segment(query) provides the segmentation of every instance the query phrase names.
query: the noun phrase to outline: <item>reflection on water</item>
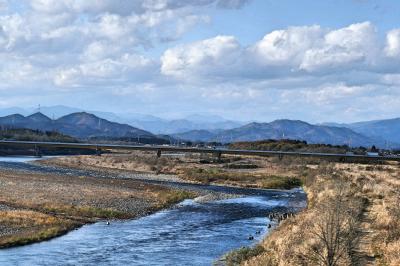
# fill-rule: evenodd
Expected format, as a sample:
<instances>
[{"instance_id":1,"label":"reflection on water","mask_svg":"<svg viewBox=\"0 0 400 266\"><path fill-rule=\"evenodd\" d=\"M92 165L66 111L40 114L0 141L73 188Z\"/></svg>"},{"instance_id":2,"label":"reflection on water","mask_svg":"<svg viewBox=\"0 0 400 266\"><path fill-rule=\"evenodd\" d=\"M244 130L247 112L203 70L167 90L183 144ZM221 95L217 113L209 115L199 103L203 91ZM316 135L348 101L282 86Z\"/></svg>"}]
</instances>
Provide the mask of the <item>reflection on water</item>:
<instances>
[{"instance_id":1,"label":"reflection on water","mask_svg":"<svg viewBox=\"0 0 400 266\"><path fill-rule=\"evenodd\" d=\"M205 191L247 195L245 197L205 202L198 202L191 200L187 200L168 210L161 211L149 216L134 220L124 221L111 221L110 226L103 222L84 226L63 236L49 241L16 248L0 250L0 266L19 265L23 266L40 265L191 265L208 265L230 250L245 246L255 245L269 230L266 225L270 223L267 216L272 211L298 210L306 206L306 198L304 192L298 188L290 191L277 191L246 189L215 186L206 186L171 182L147 181L177 187ZM98 176L98 172L48 167L23 163L39 159L34 157L0 157L0 167L13 170L68 175L81 175ZM248 240L250 235L254 236L254 240ZM101 178L108 178L105 174Z\"/></svg>"},{"instance_id":2,"label":"reflection on water","mask_svg":"<svg viewBox=\"0 0 400 266\"><path fill-rule=\"evenodd\" d=\"M0 156L0 162L26 162L33 161L39 159L38 157L28 156Z\"/></svg>"},{"instance_id":3,"label":"reflection on water","mask_svg":"<svg viewBox=\"0 0 400 266\"><path fill-rule=\"evenodd\" d=\"M0 156L0 162L16 162L20 163L33 161L40 160L57 157L58 156L45 156L41 157L29 156Z\"/></svg>"},{"instance_id":4,"label":"reflection on water","mask_svg":"<svg viewBox=\"0 0 400 266\"><path fill-rule=\"evenodd\" d=\"M266 217L269 212L277 208L283 208L287 205L288 195L280 198L275 195L273 199L267 196L254 196L203 203L197 203L191 200L187 200L172 209L159 212L149 216L134 220L126 221L112 221L110 226L103 222L85 226L64 236L46 242L15 248L0 251L0 265L122 265L210 265L216 259L228 251L243 246L253 245L259 241L268 230L266 226L270 221ZM251 235L256 238L251 241L247 239ZM255 233L260 230L260 234Z\"/></svg>"}]
</instances>

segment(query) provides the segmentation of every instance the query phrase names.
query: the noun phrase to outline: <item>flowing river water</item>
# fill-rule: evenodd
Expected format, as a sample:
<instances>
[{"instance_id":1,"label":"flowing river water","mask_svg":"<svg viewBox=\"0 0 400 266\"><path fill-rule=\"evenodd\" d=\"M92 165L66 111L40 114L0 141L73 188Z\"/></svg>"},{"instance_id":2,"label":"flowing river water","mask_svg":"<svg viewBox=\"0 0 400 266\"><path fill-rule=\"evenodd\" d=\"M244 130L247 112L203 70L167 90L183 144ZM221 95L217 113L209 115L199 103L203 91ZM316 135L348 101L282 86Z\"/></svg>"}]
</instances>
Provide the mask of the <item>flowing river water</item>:
<instances>
[{"instance_id":1,"label":"flowing river water","mask_svg":"<svg viewBox=\"0 0 400 266\"><path fill-rule=\"evenodd\" d=\"M165 185L216 192L239 195L240 197L208 201L186 200L169 209L158 212L138 219L122 221L113 221L108 225L105 221L84 226L65 235L51 240L26 246L0 250L0 265L141 265L210 265L224 254L231 250L244 246L252 246L259 242L277 224L267 218L268 214L276 211L285 212L297 212L306 206L306 196L300 188L287 191L254 189L227 188L218 186L185 185L173 182ZM0 159L0 167L29 171L59 171L63 174L65 170L35 166L28 163L23 159L4 160ZM255 237L249 241L249 236ZM271 223L272 228L266 227Z\"/></svg>"}]
</instances>

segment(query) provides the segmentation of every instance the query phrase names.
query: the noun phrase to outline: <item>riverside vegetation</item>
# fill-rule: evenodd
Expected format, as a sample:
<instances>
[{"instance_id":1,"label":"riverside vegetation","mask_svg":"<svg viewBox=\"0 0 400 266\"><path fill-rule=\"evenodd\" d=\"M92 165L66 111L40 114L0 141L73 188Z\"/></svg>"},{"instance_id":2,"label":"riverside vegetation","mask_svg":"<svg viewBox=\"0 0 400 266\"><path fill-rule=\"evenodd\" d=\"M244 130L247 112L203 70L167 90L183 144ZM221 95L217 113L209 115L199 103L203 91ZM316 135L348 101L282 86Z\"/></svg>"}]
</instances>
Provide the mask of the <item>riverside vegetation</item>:
<instances>
[{"instance_id":1,"label":"riverside vegetation","mask_svg":"<svg viewBox=\"0 0 400 266\"><path fill-rule=\"evenodd\" d=\"M206 158L199 156L163 157L157 160L154 154L145 154L133 153L124 155L106 155L99 158L91 156L71 157L55 161L64 165L81 165L81 167L100 167L116 169L139 169L144 172L163 173L175 173L185 180L202 183L223 184L250 187L265 187L261 182L269 177L282 177L282 181L292 177L299 179L292 186L302 184L308 198L308 207L297 215L284 220L258 245L253 248L243 248L229 253L224 257L226 265L394 265L400 265L400 164L393 162L371 164L328 162L314 159L285 157L281 160L277 158L225 157L219 162L211 157Z\"/></svg>"},{"instance_id":2,"label":"riverside vegetation","mask_svg":"<svg viewBox=\"0 0 400 266\"><path fill-rule=\"evenodd\" d=\"M256 247L239 249L226 255L225 259L227 265L345 265L400 265L400 166L396 163L391 163L380 165L373 165L317 162L313 164L296 163L291 160L291 169L296 168L298 173L303 179L304 187L308 197L308 207L296 216L285 220Z\"/></svg>"},{"instance_id":3,"label":"riverside vegetation","mask_svg":"<svg viewBox=\"0 0 400 266\"><path fill-rule=\"evenodd\" d=\"M2 127L0 130L0 140L4 140L27 141L34 141L55 142L79 142L75 138L53 131L44 131L28 129L12 128Z\"/></svg>"},{"instance_id":4,"label":"riverside vegetation","mask_svg":"<svg viewBox=\"0 0 400 266\"><path fill-rule=\"evenodd\" d=\"M287 189L301 186L302 182L293 171L288 171L282 172L279 166L270 164L262 158L258 158L231 156L226 156L221 161L211 156L203 155L188 154L184 156L168 156L157 158L154 153L148 152L133 152L126 154L105 154L100 157L94 156L78 156L59 158L41 162L46 164L87 169L96 169L100 168L133 171L144 173L161 174L168 174L175 175L183 181L204 184L212 184L254 188Z\"/></svg>"},{"instance_id":5,"label":"riverside vegetation","mask_svg":"<svg viewBox=\"0 0 400 266\"><path fill-rule=\"evenodd\" d=\"M0 248L22 245L48 239L65 233L84 224L106 219L124 219L142 216L181 201L186 198L195 197L194 193L148 184L133 180L126 180L99 178L84 176L70 176L30 173L16 171L0 170Z\"/></svg>"}]
</instances>

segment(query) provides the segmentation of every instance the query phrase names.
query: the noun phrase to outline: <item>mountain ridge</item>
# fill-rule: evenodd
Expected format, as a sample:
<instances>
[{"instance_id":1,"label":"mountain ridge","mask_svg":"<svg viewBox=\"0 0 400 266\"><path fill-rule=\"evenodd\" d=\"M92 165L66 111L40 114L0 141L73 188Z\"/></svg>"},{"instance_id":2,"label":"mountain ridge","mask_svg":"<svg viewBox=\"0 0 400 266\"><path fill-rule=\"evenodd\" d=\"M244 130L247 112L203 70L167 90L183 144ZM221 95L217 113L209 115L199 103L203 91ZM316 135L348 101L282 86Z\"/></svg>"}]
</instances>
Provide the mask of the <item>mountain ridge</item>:
<instances>
[{"instance_id":1,"label":"mountain ridge","mask_svg":"<svg viewBox=\"0 0 400 266\"><path fill-rule=\"evenodd\" d=\"M28 116L17 114L1 117L0 118L0 126L14 128L23 128L46 131L57 131L67 135L81 139L88 139L94 137L125 138L142 138L157 139L157 136L147 131L133 127L129 125L112 122L89 113L83 112L75 113L64 116L54 120L39 112L38 112Z\"/></svg>"},{"instance_id":2,"label":"mountain ridge","mask_svg":"<svg viewBox=\"0 0 400 266\"><path fill-rule=\"evenodd\" d=\"M303 140L313 144L318 144L347 145L352 147L365 146L369 147L373 145L383 147L388 144L384 140L372 138L356 132L346 127L338 127L322 125L315 125L299 120L281 119L266 123L253 122L237 128L222 131L218 133L214 134L208 131L205 132L195 131L172 135L175 137L185 137L189 140L193 141L204 140L224 143L228 143L240 141L255 141L269 139L284 139ZM400 147L399 143L389 143L393 147ZM204 135L199 135L201 133Z\"/></svg>"},{"instance_id":3,"label":"mountain ridge","mask_svg":"<svg viewBox=\"0 0 400 266\"><path fill-rule=\"evenodd\" d=\"M24 109L17 107L13 107L4 109L0 109L0 116L10 115L16 113L20 113L26 116L39 111L49 117L57 119L72 113L85 112L90 113L107 120L136 127L157 134L170 134L183 132L191 130L200 130L205 129L210 130L235 128L244 124L243 122L229 120L217 115L205 114L192 114L182 118L170 119L162 118L152 115L137 113L116 113L101 111L87 110L61 105L56 105L54 106L42 106L40 108L30 108Z\"/></svg>"},{"instance_id":4,"label":"mountain ridge","mask_svg":"<svg viewBox=\"0 0 400 266\"><path fill-rule=\"evenodd\" d=\"M0 126L16 127L49 131L57 131L80 139L97 138L122 138L126 139L139 138L161 138L165 140L171 138L158 136L154 133L163 134L164 132L176 139L198 142L217 142L228 143L238 141L254 141L268 139L291 139L302 140L312 143L357 146L376 146L388 148L395 147L400 147L398 136L400 136L400 118L359 122L350 124L326 123L316 125L299 120L279 119L267 123L253 122L238 126L234 121L225 120L209 124L207 128L202 128L202 123L198 124L182 119L167 121L157 119L152 117L153 121L142 121L142 123L148 123L146 129L159 124L165 129L161 132L144 130L139 126L133 126L127 123L116 122L107 120L89 112L82 111L63 116L57 119L52 119L40 112L24 116L20 114L12 114L0 118ZM193 116L199 120L204 120L208 116ZM224 119L215 115L214 120Z\"/></svg>"},{"instance_id":5,"label":"mountain ridge","mask_svg":"<svg viewBox=\"0 0 400 266\"><path fill-rule=\"evenodd\" d=\"M376 120L358 122L346 124L328 123L323 123L323 125L339 125L351 129L356 132L360 133L366 136L373 138L380 138L386 141L392 142L396 142L396 143L400 142L400 118L392 118L388 119Z\"/></svg>"}]
</instances>

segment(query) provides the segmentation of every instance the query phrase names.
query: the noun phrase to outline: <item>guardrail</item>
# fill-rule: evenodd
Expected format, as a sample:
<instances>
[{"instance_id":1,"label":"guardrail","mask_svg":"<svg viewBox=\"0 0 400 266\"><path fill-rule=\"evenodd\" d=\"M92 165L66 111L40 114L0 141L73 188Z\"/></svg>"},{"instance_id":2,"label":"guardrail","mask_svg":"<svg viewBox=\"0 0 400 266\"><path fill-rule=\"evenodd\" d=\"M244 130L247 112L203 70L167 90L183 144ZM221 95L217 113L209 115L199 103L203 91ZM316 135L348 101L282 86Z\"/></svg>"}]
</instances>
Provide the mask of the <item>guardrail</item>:
<instances>
[{"instance_id":1,"label":"guardrail","mask_svg":"<svg viewBox=\"0 0 400 266\"><path fill-rule=\"evenodd\" d=\"M46 148L67 148L90 149L98 151L105 150L129 150L152 151L157 152L157 156L161 156L161 152L173 152L198 153L205 153L214 154L219 157L224 154L260 156L276 156L281 157L285 156L304 157L331 158L341 160L354 159L374 161L400 161L400 156L369 156L365 155L343 154L322 153L300 152L271 151L257 150L242 150L224 149L202 148L187 147L165 146L130 145L108 144L82 143L72 143L50 142L19 141L18 141L0 141L0 145L26 147L35 149Z\"/></svg>"}]
</instances>

